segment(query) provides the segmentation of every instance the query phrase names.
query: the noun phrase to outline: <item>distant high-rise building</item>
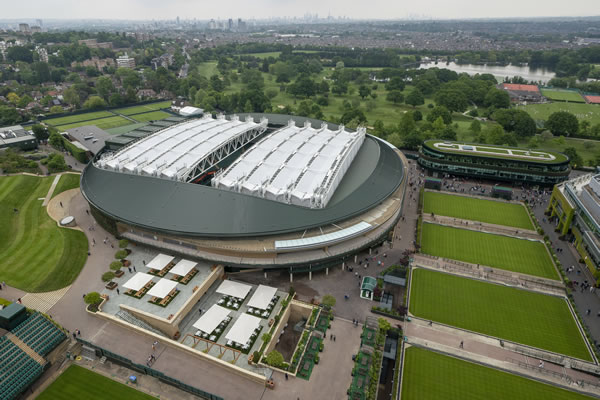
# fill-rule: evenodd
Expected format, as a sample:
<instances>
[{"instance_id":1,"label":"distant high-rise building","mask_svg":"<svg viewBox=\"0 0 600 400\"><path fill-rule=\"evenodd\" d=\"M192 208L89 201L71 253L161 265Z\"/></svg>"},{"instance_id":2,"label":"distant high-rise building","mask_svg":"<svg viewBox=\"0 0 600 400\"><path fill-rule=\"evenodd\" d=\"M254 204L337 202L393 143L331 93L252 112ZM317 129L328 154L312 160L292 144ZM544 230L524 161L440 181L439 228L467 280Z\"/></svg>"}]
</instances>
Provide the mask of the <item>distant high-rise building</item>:
<instances>
[{"instance_id":1,"label":"distant high-rise building","mask_svg":"<svg viewBox=\"0 0 600 400\"><path fill-rule=\"evenodd\" d=\"M246 29L246 23L240 18L238 18L237 29L240 32L244 32Z\"/></svg>"},{"instance_id":2,"label":"distant high-rise building","mask_svg":"<svg viewBox=\"0 0 600 400\"><path fill-rule=\"evenodd\" d=\"M127 53L124 54L124 55L117 58L117 65L118 67L129 68L135 68L135 60L133 57L129 57Z\"/></svg>"},{"instance_id":3,"label":"distant high-rise building","mask_svg":"<svg viewBox=\"0 0 600 400\"><path fill-rule=\"evenodd\" d=\"M40 28L43 28L43 23L42 19L38 19L37 18L36 23Z\"/></svg>"},{"instance_id":4,"label":"distant high-rise building","mask_svg":"<svg viewBox=\"0 0 600 400\"><path fill-rule=\"evenodd\" d=\"M25 23L20 23L19 26L19 31L22 32L28 32L30 31L29 24Z\"/></svg>"},{"instance_id":5,"label":"distant high-rise building","mask_svg":"<svg viewBox=\"0 0 600 400\"><path fill-rule=\"evenodd\" d=\"M176 19L176 24L179 25L180 25L180 18L178 15Z\"/></svg>"},{"instance_id":6,"label":"distant high-rise building","mask_svg":"<svg viewBox=\"0 0 600 400\"><path fill-rule=\"evenodd\" d=\"M231 31L233 30L233 19L229 18L228 21L228 30Z\"/></svg>"},{"instance_id":7,"label":"distant high-rise building","mask_svg":"<svg viewBox=\"0 0 600 400\"><path fill-rule=\"evenodd\" d=\"M212 18L209 22L208 27L208 29L213 30L215 30L217 27L216 21L213 19Z\"/></svg>"}]
</instances>

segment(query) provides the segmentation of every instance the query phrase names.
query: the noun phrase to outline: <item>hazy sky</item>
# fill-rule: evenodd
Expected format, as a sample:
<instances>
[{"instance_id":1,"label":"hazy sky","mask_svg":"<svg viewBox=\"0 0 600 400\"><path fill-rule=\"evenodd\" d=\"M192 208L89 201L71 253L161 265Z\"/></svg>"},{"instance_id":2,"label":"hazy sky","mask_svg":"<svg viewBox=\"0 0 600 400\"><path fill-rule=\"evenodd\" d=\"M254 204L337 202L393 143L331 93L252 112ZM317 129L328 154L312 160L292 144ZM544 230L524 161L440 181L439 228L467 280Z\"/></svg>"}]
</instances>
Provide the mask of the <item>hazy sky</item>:
<instances>
[{"instance_id":1,"label":"hazy sky","mask_svg":"<svg viewBox=\"0 0 600 400\"><path fill-rule=\"evenodd\" d=\"M258 0L101 0L36 0L20 1L0 0L0 18L62 18L159 19L170 19L179 16L183 19L238 18L245 19L278 16L301 16L308 12L324 17L330 12L332 16L345 16L357 18L401 19L411 16L424 16L436 18L484 18L554 16L587 16L600 15L600 0L428 0Z\"/></svg>"}]
</instances>

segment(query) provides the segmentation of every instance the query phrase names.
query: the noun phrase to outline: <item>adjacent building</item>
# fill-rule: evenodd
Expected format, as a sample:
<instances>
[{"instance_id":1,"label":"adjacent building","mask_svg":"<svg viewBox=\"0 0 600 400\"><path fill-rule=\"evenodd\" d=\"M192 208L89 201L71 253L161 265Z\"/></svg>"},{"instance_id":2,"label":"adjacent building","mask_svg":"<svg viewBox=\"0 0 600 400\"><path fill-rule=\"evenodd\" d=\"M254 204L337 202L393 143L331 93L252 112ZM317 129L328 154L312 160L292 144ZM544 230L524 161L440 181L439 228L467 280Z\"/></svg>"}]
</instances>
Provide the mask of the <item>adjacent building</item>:
<instances>
[{"instance_id":1,"label":"adjacent building","mask_svg":"<svg viewBox=\"0 0 600 400\"><path fill-rule=\"evenodd\" d=\"M497 88L507 91L512 102L540 102L544 99L538 86L537 85L515 84L507 83L503 83Z\"/></svg>"},{"instance_id":2,"label":"adjacent building","mask_svg":"<svg viewBox=\"0 0 600 400\"><path fill-rule=\"evenodd\" d=\"M31 131L28 131L19 125L4 127L0 127L0 149L9 148L18 148L24 150L29 150L37 147L37 140Z\"/></svg>"},{"instance_id":3,"label":"adjacent building","mask_svg":"<svg viewBox=\"0 0 600 400\"><path fill-rule=\"evenodd\" d=\"M594 173L578 177L555 186L549 204L547 212L556 224L556 228L561 235L571 239L581 258L591 271L595 272L600 266L600 173Z\"/></svg>"},{"instance_id":4,"label":"adjacent building","mask_svg":"<svg viewBox=\"0 0 600 400\"><path fill-rule=\"evenodd\" d=\"M117 65L118 67L129 68L134 69L136 64L135 61L134 57L129 57L127 53L123 55L118 57L116 61L117 61Z\"/></svg>"},{"instance_id":5,"label":"adjacent building","mask_svg":"<svg viewBox=\"0 0 600 400\"><path fill-rule=\"evenodd\" d=\"M527 183L539 185L553 185L565 181L570 173L569 160L567 156L557 152L541 151L490 145L460 143L434 139L425 141L421 147L418 162L422 166L433 172L515 183Z\"/></svg>"}]
</instances>

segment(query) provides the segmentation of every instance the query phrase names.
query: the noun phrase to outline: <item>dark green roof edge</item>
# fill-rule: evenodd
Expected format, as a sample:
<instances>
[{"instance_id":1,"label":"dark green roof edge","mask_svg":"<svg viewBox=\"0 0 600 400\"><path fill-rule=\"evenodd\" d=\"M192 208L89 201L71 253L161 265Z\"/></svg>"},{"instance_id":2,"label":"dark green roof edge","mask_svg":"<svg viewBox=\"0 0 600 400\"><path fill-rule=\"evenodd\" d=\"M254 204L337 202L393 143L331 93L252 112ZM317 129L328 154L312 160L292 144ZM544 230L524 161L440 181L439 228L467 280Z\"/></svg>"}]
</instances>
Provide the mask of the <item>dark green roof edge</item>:
<instances>
[{"instance_id":1,"label":"dark green roof edge","mask_svg":"<svg viewBox=\"0 0 600 400\"><path fill-rule=\"evenodd\" d=\"M379 139L370 136L366 139L375 141L380 146L380 155L377 166L371 175L352 193L337 203L322 209L310 209L234 192L224 191L211 187L150 177L113 172L97 168L91 163L86 166L81 179L81 190L86 199L103 213L116 220L147 229L177 235L199 237L233 237L262 236L295 232L341 221L361 214L379 205L397 189L405 173L401 160L392 147Z\"/></svg>"},{"instance_id":2,"label":"dark green roof edge","mask_svg":"<svg viewBox=\"0 0 600 400\"><path fill-rule=\"evenodd\" d=\"M475 157L510 160L524 163L541 164L555 164L559 165L568 163L569 161L568 157L563 153L541 149L532 149L532 151L544 152L553 155L558 159L555 160L541 161L537 161L525 159L521 159L502 155L503 154L483 154L469 153L464 151L448 149L441 149L433 147L433 143L447 143L489 147L501 149L506 149L522 151L526 151L529 149L498 145L493 145L478 143L474 143L454 141L450 141L438 139L428 139L422 145L433 151L436 151L442 153L457 154Z\"/></svg>"}]
</instances>

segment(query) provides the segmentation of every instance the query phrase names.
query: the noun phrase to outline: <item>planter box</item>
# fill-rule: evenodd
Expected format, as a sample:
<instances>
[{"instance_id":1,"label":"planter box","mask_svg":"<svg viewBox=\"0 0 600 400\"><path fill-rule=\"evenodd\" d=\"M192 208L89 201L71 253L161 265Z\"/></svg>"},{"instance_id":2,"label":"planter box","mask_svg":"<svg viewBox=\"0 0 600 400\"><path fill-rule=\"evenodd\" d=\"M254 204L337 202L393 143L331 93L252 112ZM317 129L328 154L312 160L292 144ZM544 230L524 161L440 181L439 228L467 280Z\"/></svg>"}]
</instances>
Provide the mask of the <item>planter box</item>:
<instances>
[{"instance_id":1,"label":"planter box","mask_svg":"<svg viewBox=\"0 0 600 400\"><path fill-rule=\"evenodd\" d=\"M119 285L115 282L112 281L108 283L105 287L105 288L111 290L113 290Z\"/></svg>"},{"instance_id":2,"label":"planter box","mask_svg":"<svg viewBox=\"0 0 600 400\"><path fill-rule=\"evenodd\" d=\"M120 270L115 271L114 273L116 277L120 277L124 275L124 271L123 271L119 269Z\"/></svg>"},{"instance_id":3,"label":"planter box","mask_svg":"<svg viewBox=\"0 0 600 400\"><path fill-rule=\"evenodd\" d=\"M129 260L124 259L123 261L122 259L123 266L125 267L129 267L131 265L131 261Z\"/></svg>"}]
</instances>

